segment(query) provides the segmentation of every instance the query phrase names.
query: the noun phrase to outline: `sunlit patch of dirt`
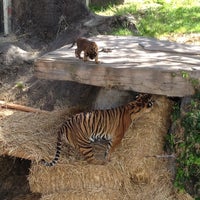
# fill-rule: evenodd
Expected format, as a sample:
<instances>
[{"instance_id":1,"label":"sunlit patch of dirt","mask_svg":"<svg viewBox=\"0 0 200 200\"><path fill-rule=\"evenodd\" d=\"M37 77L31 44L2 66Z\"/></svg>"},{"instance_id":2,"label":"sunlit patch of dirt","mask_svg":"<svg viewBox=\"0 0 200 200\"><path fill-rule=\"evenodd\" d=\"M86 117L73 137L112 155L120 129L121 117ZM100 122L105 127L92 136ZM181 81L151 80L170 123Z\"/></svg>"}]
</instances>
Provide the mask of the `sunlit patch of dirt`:
<instances>
[{"instance_id":1,"label":"sunlit patch of dirt","mask_svg":"<svg viewBox=\"0 0 200 200\"><path fill-rule=\"evenodd\" d=\"M182 43L185 44L200 45L200 33L183 34L176 34L172 33L174 34L170 34L166 36L162 36L158 39L164 40L168 40L174 42Z\"/></svg>"}]
</instances>

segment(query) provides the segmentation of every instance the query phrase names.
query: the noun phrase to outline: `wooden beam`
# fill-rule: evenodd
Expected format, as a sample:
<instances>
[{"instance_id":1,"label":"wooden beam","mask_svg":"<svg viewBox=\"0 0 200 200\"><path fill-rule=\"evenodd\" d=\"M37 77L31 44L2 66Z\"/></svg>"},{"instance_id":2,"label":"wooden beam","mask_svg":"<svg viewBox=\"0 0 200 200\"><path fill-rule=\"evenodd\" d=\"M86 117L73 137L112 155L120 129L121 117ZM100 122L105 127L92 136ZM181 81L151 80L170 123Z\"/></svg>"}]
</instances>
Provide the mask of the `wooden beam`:
<instances>
[{"instance_id":1,"label":"wooden beam","mask_svg":"<svg viewBox=\"0 0 200 200\"><path fill-rule=\"evenodd\" d=\"M139 37L127 37L105 36L93 37L92 40L97 42L100 48L109 48L113 50L108 53L99 52L99 57L100 63L95 65L94 61L85 62L74 57L74 49L70 49L66 46L45 55L38 59L35 63L35 75L39 78L43 79L60 80L73 81L81 83L109 88L113 88L123 90L132 90L138 92L150 93L169 96L174 96L181 97L195 94L194 83L195 81L198 85L200 81L200 63L198 54L200 54L200 47L196 47L174 43L165 42ZM144 49L139 45L140 43L149 50ZM150 50L152 45L152 51Z\"/></svg>"},{"instance_id":2,"label":"wooden beam","mask_svg":"<svg viewBox=\"0 0 200 200\"><path fill-rule=\"evenodd\" d=\"M123 65L125 66L118 65L118 67L112 68L108 66L104 65L97 66L93 64L87 64L79 62L65 63L67 62L61 61L51 62L51 63L40 60L38 60L35 69L35 75L39 78L43 79L60 80L64 80L77 82L90 85L94 85L103 87L108 88L113 88L121 90L132 90L138 92L150 93L171 96L185 96L194 94L195 90L190 81L185 78L184 79L181 71L177 71L157 70L149 68L133 68L133 69L129 66ZM200 76L200 72L194 73L185 70L185 73L188 73L190 77L195 77ZM161 67L170 68L169 64Z\"/></svg>"}]
</instances>

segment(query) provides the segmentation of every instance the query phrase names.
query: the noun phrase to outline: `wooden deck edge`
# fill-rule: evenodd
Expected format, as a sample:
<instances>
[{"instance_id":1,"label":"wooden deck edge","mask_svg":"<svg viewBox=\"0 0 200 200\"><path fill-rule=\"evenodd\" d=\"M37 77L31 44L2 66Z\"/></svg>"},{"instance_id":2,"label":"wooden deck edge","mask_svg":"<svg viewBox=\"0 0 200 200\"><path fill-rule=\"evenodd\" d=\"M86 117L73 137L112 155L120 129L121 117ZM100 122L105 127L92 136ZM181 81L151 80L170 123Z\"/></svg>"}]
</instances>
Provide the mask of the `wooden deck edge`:
<instances>
[{"instance_id":1,"label":"wooden deck edge","mask_svg":"<svg viewBox=\"0 0 200 200\"><path fill-rule=\"evenodd\" d=\"M194 83L190 80L195 80L200 81L200 71L183 70L169 70L167 64L165 68L165 66L161 66L159 70L154 68L148 67L140 67L134 68L130 66L117 67L113 68L108 65L110 64L101 64L97 65L93 64L86 64L82 62L72 62L62 61L50 62L47 60L39 60L35 62L35 76L41 79L61 80L72 81L84 84L99 86L106 88L111 88L123 90L132 90L137 92L157 94L160 95L172 96L181 97L195 94Z\"/></svg>"}]
</instances>

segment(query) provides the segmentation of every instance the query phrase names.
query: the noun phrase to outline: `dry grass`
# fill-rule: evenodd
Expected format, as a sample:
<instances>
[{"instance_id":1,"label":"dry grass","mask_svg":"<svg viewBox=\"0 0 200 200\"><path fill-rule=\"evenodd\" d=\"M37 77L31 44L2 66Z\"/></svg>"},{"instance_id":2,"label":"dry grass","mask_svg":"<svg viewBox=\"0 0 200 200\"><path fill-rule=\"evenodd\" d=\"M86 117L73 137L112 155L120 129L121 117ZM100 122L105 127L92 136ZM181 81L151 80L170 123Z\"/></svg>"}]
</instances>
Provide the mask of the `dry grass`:
<instances>
[{"instance_id":1,"label":"dry grass","mask_svg":"<svg viewBox=\"0 0 200 200\"><path fill-rule=\"evenodd\" d=\"M33 160L37 162L42 159L50 159L55 149L52 147L56 140L57 139L55 131L62 122L64 120L69 117L75 113L80 112L81 109L77 108L78 109L73 108L71 109L67 109L53 112L45 113L31 113L17 112L13 112L13 114L8 117L4 117L1 121L0 132L0 146L1 154L6 154L12 156Z\"/></svg>"},{"instance_id":2,"label":"dry grass","mask_svg":"<svg viewBox=\"0 0 200 200\"><path fill-rule=\"evenodd\" d=\"M111 162L103 166L88 164L84 161L74 159L75 152L69 148L65 147L62 152L61 158L56 166L51 168L40 165L36 162L43 158L51 160L55 153L56 139L55 130L62 121L72 114L77 112L77 110L69 110L53 112L48 114L44 113L37 114L21 113L17 112L10 116L2 119L0 130L0 147L2 154L7 154L37 161L32 164L28 180L32 192L42 193L42 200L84 199L105 199L109 200L118 199L144 200L149 199L162 200L185 200L191 197L184 195L179 195L174 191L171 180L171 175L168 169L168 159L152 157L164 154L163 150L164 138L167 133L169 126L172 103L165 97L156 97L156 102L153 110L134 123L127 132L121 144L111 157Z\"/></svg>"},{"instance_id":3,"label":"dry grass","mask_svg":"<svg viewBox=\"0 0 200 200\"><path fill-rule=\"evenodd\" d=\"M110 190L108 189L104 190L98 189L100 190L86 191L88 190L76 191L71 191L60 193L56 193L48 195L43 195L41 199L42 200L61 200L65 199L70 200L78 200L76 199L83 200L118 200L122 199L119 197L121 196L120 191ZM123 197L122 198L123 200Z\"/></svg>"}]
</instances>

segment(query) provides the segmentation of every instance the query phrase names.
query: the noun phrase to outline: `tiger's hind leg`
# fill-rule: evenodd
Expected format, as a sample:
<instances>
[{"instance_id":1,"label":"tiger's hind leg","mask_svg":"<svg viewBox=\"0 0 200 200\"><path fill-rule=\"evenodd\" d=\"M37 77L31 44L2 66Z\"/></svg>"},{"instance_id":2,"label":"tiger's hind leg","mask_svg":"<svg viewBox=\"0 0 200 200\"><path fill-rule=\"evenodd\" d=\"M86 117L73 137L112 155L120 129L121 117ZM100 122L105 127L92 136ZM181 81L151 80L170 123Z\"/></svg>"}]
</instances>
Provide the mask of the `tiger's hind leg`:
<instances>
[{"instance_id":1,"label":"tiger's hind leg","mask_svg":"<svg viewBox=\"0 0 200 200\"><path fill-rule=\"evenodd\" d=\"M94 147L92 146L90 141L87 142L89 143L85 143L84 146L85 147L79 147L79 150L80 152L84 157L87 162L91 164L99 165L103 165L107 163L106 159L102 159L101 157L101 159L95 156Z\"/></svg>"}]
</instances>

